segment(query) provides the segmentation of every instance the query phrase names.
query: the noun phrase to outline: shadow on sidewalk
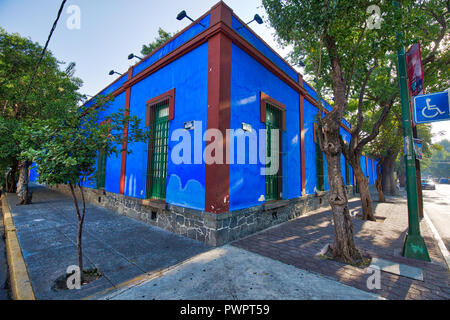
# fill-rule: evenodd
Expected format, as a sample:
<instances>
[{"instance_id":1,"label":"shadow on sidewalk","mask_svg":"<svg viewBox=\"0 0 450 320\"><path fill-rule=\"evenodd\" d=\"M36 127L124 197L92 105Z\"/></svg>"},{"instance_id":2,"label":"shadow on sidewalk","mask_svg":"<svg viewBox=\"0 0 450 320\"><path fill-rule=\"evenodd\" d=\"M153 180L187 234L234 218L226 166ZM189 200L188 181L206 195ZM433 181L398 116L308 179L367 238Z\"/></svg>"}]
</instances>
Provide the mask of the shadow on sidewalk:
<instances>
[{"instance_id":1,"label":"shadow on sidewalk","mask_svg":"<svg viewBox=\"0 0 450 320\"><path fill-rule=\"evenodd\" d=\"M270 229L237 241L233 245L295 266L299 268L325 275L356 288L377 294L389 299L449 299L448 284L449 282L447 268L440 252L426 224L421 223L421 229L428 248L432 263L401 257L403 242L408 226L406 199L398 197L387 197L388 203L373 202L375 216L386 217L383 222L364 221L359 218L353 218L355 242L360 250L374 257L382 258L393 262L405 264L423 269L425 282L414 280L385 272L381 272L381 289L368 290L367 281L371 274L368 270L337 262L333 260L326 260L315 256L326 245L334 242L334 227L332 221L332 213L330 209L313 213L285 223ZM359 199L352 198L349 203L350 213L361 208Z\"/></svg>"},{"instance_id":2,"label":"shadow on sidewalk","mask_svg":"<svg viewBox=\"0 0 450 320\"><path fill-rule=\"evenodd\" d=\"M26 206L16 206L16 194L7 194L22 251L37 299L80 299L118 285L137 277L169 267L211 249L207 244L183 237L118 214L105 208L88 203L83 235L83 249L85 269L96 268L103 274L101 278L84 286L79 290L66 290L56 291L51 288L58 277L64 274L69 266L77 264L76 238L77 230L77 220L73 202L71 198L41 186L32 185L34 203Z\"/></svg>"}]
</instances>

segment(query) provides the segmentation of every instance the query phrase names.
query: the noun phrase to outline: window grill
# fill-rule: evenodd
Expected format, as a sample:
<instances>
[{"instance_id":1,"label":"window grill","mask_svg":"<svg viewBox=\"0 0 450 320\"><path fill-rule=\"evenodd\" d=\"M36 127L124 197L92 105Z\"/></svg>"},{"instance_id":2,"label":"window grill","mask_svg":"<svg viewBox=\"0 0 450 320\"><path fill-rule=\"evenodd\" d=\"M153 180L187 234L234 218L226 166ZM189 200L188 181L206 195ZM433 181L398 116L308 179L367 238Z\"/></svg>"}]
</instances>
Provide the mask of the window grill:
<instances>
[{"instance_id":1,"label":"window grill","mask_svg":"<svg viewBox=\"0 0 450 320\"><path fill-rule=\"evenodd\" d=\"M169 98L155 104L150 107L153 113L153 119L151 126L152 138L149 143L149 154L151 157L151 171L147 180L147 198L160 200L164 200L166 196L167 157L168 155L168 134L169 112Z\"/></svg>"}]
</instances>

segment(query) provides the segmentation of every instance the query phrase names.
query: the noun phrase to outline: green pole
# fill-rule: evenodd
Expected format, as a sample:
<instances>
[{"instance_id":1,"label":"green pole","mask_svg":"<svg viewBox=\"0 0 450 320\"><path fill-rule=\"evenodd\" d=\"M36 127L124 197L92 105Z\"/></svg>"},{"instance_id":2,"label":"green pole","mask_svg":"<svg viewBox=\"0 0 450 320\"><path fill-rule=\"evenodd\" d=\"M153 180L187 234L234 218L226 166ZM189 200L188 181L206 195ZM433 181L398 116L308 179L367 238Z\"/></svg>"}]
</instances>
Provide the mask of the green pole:
<instances>
[{"instance_id":1,"label":"green pole","mask_svg":"<svg viewBox=\"0 0 450 320\"><path fill-rule=\"evenodd\" d=\"M410 109L406 70L405 49L402 40L403 34L401 31L397 33L397 39L400 48L397 53L398 59L398 72L400 88L401 105L402 113L402 122L404 141L404 157L406 172L406 180L408 211L408 221L409 225L408 232L406 236L403 248L403 256L426 261L431 261L423 238L420 233L418 206L418 199L414 148L412 134L412 130ZM395 7L398 12L399 6L397 2L393 1Z\"/></svg>"}]
</instances>

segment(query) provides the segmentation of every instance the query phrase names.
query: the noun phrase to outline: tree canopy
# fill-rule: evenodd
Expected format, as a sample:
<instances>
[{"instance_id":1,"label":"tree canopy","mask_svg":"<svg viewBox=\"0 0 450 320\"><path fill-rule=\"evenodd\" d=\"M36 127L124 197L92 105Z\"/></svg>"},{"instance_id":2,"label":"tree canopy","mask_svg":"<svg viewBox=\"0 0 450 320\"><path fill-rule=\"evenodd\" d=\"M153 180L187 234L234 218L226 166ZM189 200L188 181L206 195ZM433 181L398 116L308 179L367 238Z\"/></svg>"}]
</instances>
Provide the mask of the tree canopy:
<instances>
[{"instance_id":1,"label":"tree canopy","mask_svg":"<svg viewBox=\"0 0 450 320\"><path fill-rule=\"evenodd\" d=\"M141 50L141 54L146 55L147 55L151 53L159 47L170 39L174 34L174 33L167 32L161 28L159 28L158 31L158 35L155 39L155 40L146 45L145 44L143 45Z\"/></svg>"}]
</instances>

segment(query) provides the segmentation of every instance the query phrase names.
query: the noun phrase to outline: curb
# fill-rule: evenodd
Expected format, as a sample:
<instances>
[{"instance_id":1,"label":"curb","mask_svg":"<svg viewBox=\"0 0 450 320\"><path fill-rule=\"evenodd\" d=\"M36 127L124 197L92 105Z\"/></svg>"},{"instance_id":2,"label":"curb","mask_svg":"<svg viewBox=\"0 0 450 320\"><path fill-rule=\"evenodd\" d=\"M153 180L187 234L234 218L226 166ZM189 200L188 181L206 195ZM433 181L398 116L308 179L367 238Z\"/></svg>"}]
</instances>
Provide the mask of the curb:
<instances>
[{"instance_id":1,"label":"curb","mask_svg":"<svg viewBox=\"0 0 450 320\"><path fill-rule=\"evenodd\" d=\"M12 217L9 205L5 195L1 195L1 199L5 232L6 240L5 238L6 245L7 257L9 268L11 289L13 298L15 300L36 300L27 269L22 253L20 245L18 240L15 226Z\"/></svg>"},{"instance_id":2,"label":"curb","mask_svg":"<svg viewBox=\"0 0 450 320\"><path fill-rule=\"evenodd\" d=\"M447 265L447 267L450 271L450 255L443 241L434 225L431 220L428 216L426 212L426 210L424 210L424 219L428 225L431 230L441 252L444 258Z\"/></svg>"}]
</instances>

